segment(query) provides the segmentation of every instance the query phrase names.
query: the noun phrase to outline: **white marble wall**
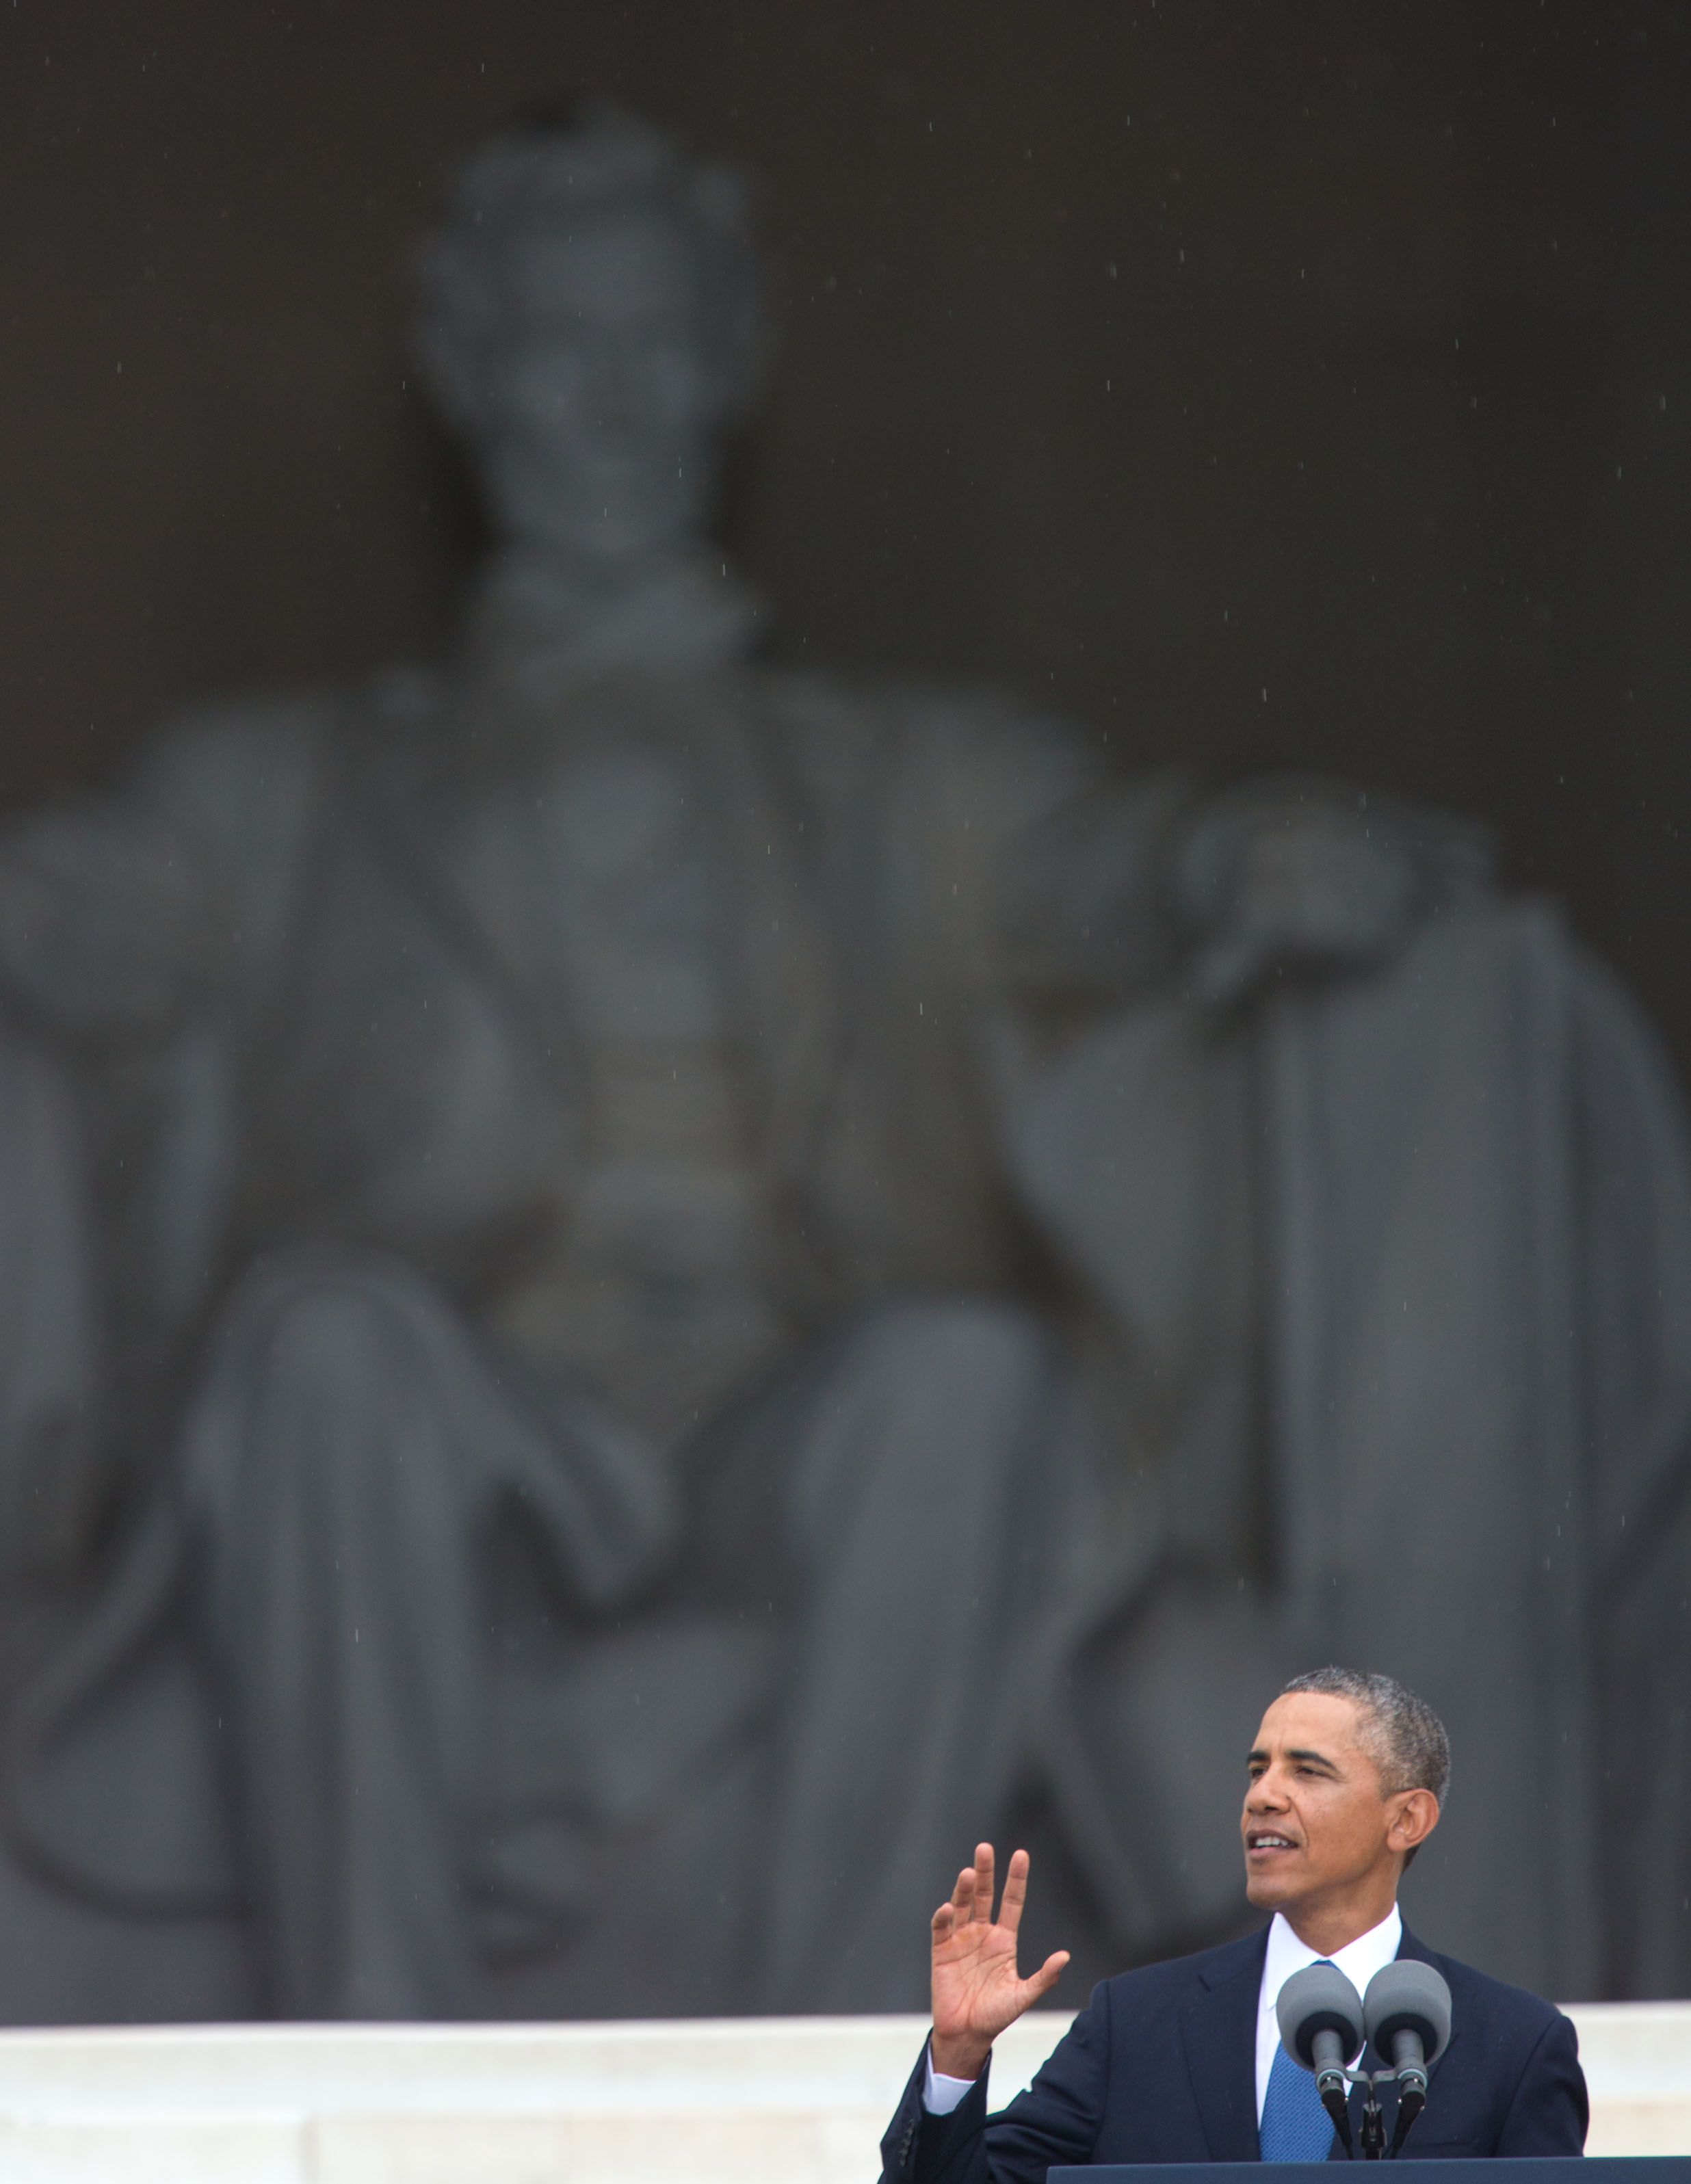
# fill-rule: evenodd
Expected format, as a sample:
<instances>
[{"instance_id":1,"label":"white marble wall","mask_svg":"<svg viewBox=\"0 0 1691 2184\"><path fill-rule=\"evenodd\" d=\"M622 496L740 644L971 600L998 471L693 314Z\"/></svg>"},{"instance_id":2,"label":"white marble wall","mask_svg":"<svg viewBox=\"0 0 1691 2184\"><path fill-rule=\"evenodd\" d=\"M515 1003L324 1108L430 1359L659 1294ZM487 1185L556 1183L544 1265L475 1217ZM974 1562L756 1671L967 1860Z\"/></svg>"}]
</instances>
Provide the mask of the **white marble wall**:
<instances>
[{"instance_id":1,"label":"white marble wall","mask_svg":"<svg viewBox=\"0 0 1691 2184\"><path fill-rule=\"evenodd\" d=\"M917 2017L536 2026L234 2026L0 2032L0 2176L10 2184L872 2184L879 2137L926 2030ZM1691 2152L1691 2003L1574 2008L1594 2099L1591 2153ZM1000 2098L1024 2083L1069 2020L1056 2011L1030 2017L1001 2042L993 2079Z\"/></svg>"}]
</instances>

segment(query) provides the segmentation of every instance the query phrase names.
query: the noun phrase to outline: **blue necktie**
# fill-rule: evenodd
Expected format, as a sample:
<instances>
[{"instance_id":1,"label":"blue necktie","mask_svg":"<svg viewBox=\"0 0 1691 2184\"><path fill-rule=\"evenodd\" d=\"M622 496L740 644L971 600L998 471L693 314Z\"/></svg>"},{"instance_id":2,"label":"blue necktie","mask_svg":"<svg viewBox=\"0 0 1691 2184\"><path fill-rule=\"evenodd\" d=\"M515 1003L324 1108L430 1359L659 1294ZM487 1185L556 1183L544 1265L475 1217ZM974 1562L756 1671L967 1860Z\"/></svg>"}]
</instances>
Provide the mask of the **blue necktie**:
<instances>
[{"instance_id":1,"label":"blue necktie","mask_svg":"<svg viewBox=\"0 0 1691 2184\"><path fill-rule=\"evenodd\" d=\"M1275 2048L1259 2130L1260 2157L1264 2162L1325 2161L1335 2137L1332 2122L1320 2099L1314 2074L1295 2061L1281 2044Z\"/></svg>"}]
</instances>

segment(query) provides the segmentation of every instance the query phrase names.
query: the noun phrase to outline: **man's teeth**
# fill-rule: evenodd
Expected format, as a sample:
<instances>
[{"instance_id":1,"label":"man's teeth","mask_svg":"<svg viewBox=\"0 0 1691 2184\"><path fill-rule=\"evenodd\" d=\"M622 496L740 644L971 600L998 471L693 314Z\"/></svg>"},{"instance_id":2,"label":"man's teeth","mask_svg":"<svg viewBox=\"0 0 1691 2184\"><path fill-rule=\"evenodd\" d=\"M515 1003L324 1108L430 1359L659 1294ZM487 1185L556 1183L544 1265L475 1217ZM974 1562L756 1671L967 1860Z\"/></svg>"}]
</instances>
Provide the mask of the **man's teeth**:
<instances>
[{"instance_id":1,"label":"man's teeth","mask_svg":"<svg viewBox=\"0 0 1691 2184\"><path fill-rule=\"evenodd\" d=\"M1251 1838L1251 1847L1254 1848L1272 1847L1292 1847L1290 1839L1276 1835L1273 1836L1256 1835Z\"/></svg>"}]
</instances>

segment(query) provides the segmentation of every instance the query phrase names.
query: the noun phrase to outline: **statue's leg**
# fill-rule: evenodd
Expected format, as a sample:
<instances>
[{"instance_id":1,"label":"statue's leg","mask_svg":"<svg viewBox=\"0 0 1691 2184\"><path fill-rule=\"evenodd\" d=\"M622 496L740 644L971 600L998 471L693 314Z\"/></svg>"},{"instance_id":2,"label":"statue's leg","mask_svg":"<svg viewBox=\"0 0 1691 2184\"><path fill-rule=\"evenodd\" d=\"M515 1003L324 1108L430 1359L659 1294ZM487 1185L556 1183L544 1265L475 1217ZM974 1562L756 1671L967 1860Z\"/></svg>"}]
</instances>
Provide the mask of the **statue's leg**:
<instances>
[{"instance_id":1,"label":"statue's leg","mask_svg":"<svg viewBox=\"0 0 1691 2184\"><path fill-rule=\"evenodd\" d=\"M785 1420L758 1419L756 1432L785 1444L784 1558L795 1577L798 1632L763 1923L761 2007L774 2010L919 2009L926 1996L927 1922L979 1838L1000 1822L1030 1747L1030 1715L1052 1673L1051 1646L1095 1474L1091 1447L1039 1323L1003 1306L963 1303L901 1307L874 1315L832 1349L823 1367L788 1391Z\"/></svg>"},{"instance_id":2,"label":"statue's leg","mask_svg":"<svg viewBox=\"0 0 1691 2184\"><path fill-rule=\"evenodd\" d=\"M476 1984L462 1887L463 1835L483 1766L485 1618L477 1604L478 1529L489 1446L522 1437L492 1365L429 1285L402 1267L343 1252L306 1251L269 1262L247 1279L222 1326L187 1426L185 1466L206 1641L219 1680L242 1853L271 2007L290 2016L428 2017L472 2013Z\"/></svg>"},{"instance_id":3,"label":"statue's leg","mask_svg":"<svg viewBox=\"0 0 1691 2184\"><path fill-rule=\"evenodd\" d=\"M8 1662L0 1782L0 2023L205 2019L247 2015L252 2006L242 1933L233 1919L128 1916L126 1904L215 1886L218 1858L215 1800L191 1664L162 1635L175 1569L168 1552L137 1582L132 1557L93 1608L71 1623L41 1607L86 1598L94 1524L110 1507L109 1390L102 1384L95 1225L76 1076L51 1045L0 1012L0 1618Z\"/></svg>"},{"instance_id":4,"label":"statue's leg","mask_svg":"<svg viewBox=\"0 0 1691 2184\"><path fill-rule=\"evenodd\" d=\"M30 1575L75 1574L100 1496L99 1381L92 1217L81 1117L72 1077L47 1048L0 1018L0 1582Z\"/></svg>"}]
</instances>

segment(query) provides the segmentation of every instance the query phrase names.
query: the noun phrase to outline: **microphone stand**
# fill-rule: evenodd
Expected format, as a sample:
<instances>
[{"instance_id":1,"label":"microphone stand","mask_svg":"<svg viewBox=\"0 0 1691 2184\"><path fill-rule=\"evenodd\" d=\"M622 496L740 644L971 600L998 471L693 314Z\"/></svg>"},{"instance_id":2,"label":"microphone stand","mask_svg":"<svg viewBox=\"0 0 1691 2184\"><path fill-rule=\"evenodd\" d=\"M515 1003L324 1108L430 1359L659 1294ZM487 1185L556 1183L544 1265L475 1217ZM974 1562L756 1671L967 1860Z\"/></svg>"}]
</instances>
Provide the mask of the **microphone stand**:
<instances>
[{"instance_id":1,"label":"microphone stand","mask_svg":"<svg viewBox=\"0 0 1691 2184\"><path fill-rule=\"evenodd\" d=\"M1408 2132L1426 2105L1426 2076L1425 2065L1418 2058L1396 2068L1371 2072L1343 2067L1343 2080L1367 2089L1361 2119L1361 2158L1367 2161L1398 2158ZM1321 2074L1329 2082L1322 2086L1322 2097L1348 2159L1355 2159L1348 2105L1342 2091L1331 2082L1340 2074L1332 2070ZM1388 2152L1378 2090L1381 2085L1401 2081L1402 2087L1396 2124Z\"/></svg>"}]
</instances>

